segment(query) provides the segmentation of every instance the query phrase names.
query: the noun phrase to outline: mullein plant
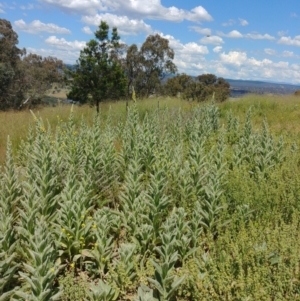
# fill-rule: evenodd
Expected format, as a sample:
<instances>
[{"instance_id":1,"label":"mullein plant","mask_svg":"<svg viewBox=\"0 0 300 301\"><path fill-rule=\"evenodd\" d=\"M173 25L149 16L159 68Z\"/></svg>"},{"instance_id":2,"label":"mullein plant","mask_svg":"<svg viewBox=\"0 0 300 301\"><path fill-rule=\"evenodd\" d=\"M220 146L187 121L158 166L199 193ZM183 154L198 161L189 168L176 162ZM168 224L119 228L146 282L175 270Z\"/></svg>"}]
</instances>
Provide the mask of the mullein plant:
<instances>
[{"instance_id":1,"label":"mullein plant","mask_svg":"<svg viewBox=\"0 0 300 301\"><path fill-rule=\"evenodd\" d=\"M112 234L113 221L109 218L113 216L107 213L107 211L105 215L100 213L98 210L93 217L89 215L88 219L92 221L91 232L92 230L92 240L89 245L86 245L85 253L88 258L85 262L87 265L87 269L101 279L104 279L108 270L108 266L111 261L113 257L113 243L115 238Z\"/></svg>"},{"instance_id":2,"label":"mullein plant","mask_svg":"<svg viewBox=\"0 0 300 301\"><path fill-rule=\"evenodd\" d=\"M17 273L21 265L18 262L17 243L18 243L15 229L12 227L13 223L13 219L12 215L8 215L3 213L0 209L0 265L0 301L7 300L13 295L16 288L16 283L18 283L18 278Z\"/></svg>"},{"instance_id":3,"label":"mullein plant","mask_svg":"<svg viewBox=\"0 0 300 301\"><path fill-rule=\"evenodd\" d=\"M130 236L135 236L137 230L140 224L140 220L141 214L144 214L144 209L145 205L143 199L144 201L145 194L143 191L144 187L143 180L144 174L142 173L140 159L138 158L132 158L127 170L124 181L120 189L120 193L119 198L123 216L123 221L127 231Z\"/></svg>"},{"instance_id":4,"label":"mullein plant","mask_svg":"<svg viewBox=\"0 0 300 301\"><path fill-rule=\"evenodd\" d=\"M177 290L184 280L185 276L177 277L174 273L174 266L178 258L177 253L172 250L170 254L170 249L166 246L157 249L161 256L161 263L155 260L151 260L152 263L155 269L155 272L153 278L147 277L150 284L154 287L154 291L153 295L160 301L169 300L174 300L175 295Z\"/></svg>"},{"instance_id":5,"label":"mullein plant","mask_svg":"<svg viewBox=\"0 0 300 301\"><path fill-rule=\"evenodd\" d=\"M119 167L119 163L115 146L115 133L107 123L112 121L108 118L106 122L105 128L104 130L99 116L96 116L93 124L93 130L89 131L89 137L85 147L87 163L85 169L85 174L90 174L91 180L93 184L95 192L97 193L99 197L98 202L101 207L101 202L105 202L108 200L114 200L116 197L121 170Z\"/></svg>"},{"instance_id":6,"label":"mullein plant","mask_svg":"<svg viewBox=\"0 0 300 301\"><path fill-rule=\"evenodd\" d=\"M200 217L200 222L203 227L205 231L210 231L213 235L217 235L217 228L225 226L228 221L222 221L222 212L226 210L225 204L222 197L224 190L224 184L226 173L225 164L223 160L224 153L223 144L219 143L214 155L211 155L209 159L209 170L207 180L207 182L204 187L204 197L200 198L196 206L196 210Z\"/></svg>"},{"instance_id":7,"label":"mullein plant","mask_svg":"<svg viewBox=\"0 0 300 301\"><path fill-rule=\"evenodd\" d=\"M59 275L71 274L74 280L84 275L88 280L82 288L90 300L117 300L130 298L143 301L190 300L203 293L203 299L214 300L241 298L260 299L264 287L273 288L275 299L297 300L299 254L286 241L297 232L298 177L290 178L290 165L286 164L286 146L282 139L276 140L271 134L265 121L260 131L253 130L250 111L243 126L231 113L226 117L225 126L220 127L220 114L218 108L212 104L197 107L185 113L161 109L141 115L134 104L128 108L125 121L114 124L111 111L106 120L98 115L90 127L83 119L78 127L73 112L66 123L59 121L55 131L35 117L35 126L30 129L27 142L23 142L15 164L9 142L6 162L0 176L0 300L52 300L60 298L59 293L66 289ZM297 162L299 156L297 148L293 146L293 159ZM272 213L256 212L265 206L272 209ZM187 294L191 290L199 290L201 294ZM292 171L297 171L297 165L293 164Z\"/></svg>"},{"instance_id":8,"label":"mullein plant","mask_svg":"<svg viewBox=\"0 0 300 301\"><path fill-rule=\"evenodd\" d=\"M56 219L53 223L53 232L56 238L57 247L59 251L59 255L61 262L66 262L71 266L82 264L82 259L84 256L83 251L92 239L91 229L93 224L92 220L88 218L91 212L93 199L87 188L84 181L82 182L77 182L74 178L73 173L71 170L66 180L66 185L64 189L58 197L57 201L59 205L59 209L56 216Z\"/></svg>"},{"instance_id":9,"label":"mullein plant","mask_svg":"<svg viewBox=\"0 0 300 301\"><path fill-rule=\"evenodd\" d=\"M137 263L139 259L139 255L136 255L136 245L131 243L122 243L116 251L115 258L112 263L110 267L111 271L108 278L111 279L118 289L119 295L125 296L127 291L131 289L135 286L134 283L137 277L135 261Z\"/></svg>"},{"instance_id":10,"label":"mullein plant","mask_svg":"<svg viewBox=\"0 0 300 301\"><path fill-rule=\"evenodd\" d=\"M18 174L12 155L12 149L10 140L8 137L6 157L6 162L4 166L3 171L0 176L0 251L0 300L7 300L14 293L14 283L18 283L17 272L20 266L17 259L18 255L17 249L18 245L18 239L15 227L14 226L18 216L18 211L17 209L19 205L22 192L22 188L19 183Z\"/></svg>"},{"instance_id":11,"label":"mullein plant","mask_svg":"<svg viewBox=\"0 0 300 301\"><path fill-rule=\"evenodd\" d=\"M41 218L36 225L32 236L27 235L27 246L25 251L26 255L26 262L23 262L22 267L22 271L19 271L22 280L22 287L15 292L15 297L16 299L20 298L24 300L35 300L37 301L58 300L61 293L55 285L55 279L62 266L58 264L55 264L58 253L51 234L48 230L48 225L46 220Z\"/></svg>"},{"instance_id":12,"label":"mullein plant","mask_svg":"<svg viewBox=\"0 0 300 301\"><path fill-rule=\"evenodd\" d=\"M96 301L100 300L105 301L113 301L117 300L119 295L118 291L107 284L100 279L97 284L91 283L88 291L87 292L88 297L84 300L91 301Z\"/></svg>"},{"instance_id":13,"label":"mullein plant","mask_svg":"<svg viewBox=\"0 0 300 301\"><path fill-rule=\"evenodd\" d=\"M191 255L192 257L196 251L198 247L192 246L192 242L193 236L192 229L190 226L190 221L188 221L188 216L183 207L179 208L174 208L171 214L168 219L170 219L173 226L173 230L176 236L176 245L175 249L178 254L178 262L183 266Z\"/></svg>"}]
</instances>

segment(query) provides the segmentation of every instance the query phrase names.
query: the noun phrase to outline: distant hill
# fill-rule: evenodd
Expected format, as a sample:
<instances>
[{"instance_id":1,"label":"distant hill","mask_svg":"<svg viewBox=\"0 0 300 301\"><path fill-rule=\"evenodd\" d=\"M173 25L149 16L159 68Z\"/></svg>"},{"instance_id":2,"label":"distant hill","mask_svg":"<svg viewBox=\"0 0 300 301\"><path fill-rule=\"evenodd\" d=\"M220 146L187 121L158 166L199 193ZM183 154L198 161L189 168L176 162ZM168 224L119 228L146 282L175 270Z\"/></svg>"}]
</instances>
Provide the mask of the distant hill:
<instances>
[{"instance_id":1,"label":"distant hill","mask_svg":"<svg viewBox=\"0 0 300 301\"><path fill-rule=\"evenodd\" d=\"M245 94L253 93L258 94L293 94L295 91L300 89L300 85L296 85L285 83L279 83L260 81L250 80L246 80L224 79L229 82L231 89L231 97L239 97ZM164 79L163 77L162 83L166 82L168 78L176 76L172 74L165 74ZM65 66L69 69L74 70L76 65L72 64L66 64ZM196 79L193 75L192 77Z\"/></svg>"},{"instance_id":2,"label":"distant hill","mask_svg":"<svg viewBox=\"0 0 300 301\"><path fill-rule=\"evenodd\" d=\"M300 85L296 85L285 83L279 83L269 82L250 80L241 80L229 79L225 78L225 80L229 82L231 89L231 97L239 97L245 94L253 93L256 94L293 94L296 90L300 89ZM174 75L167 74L162 82L166 82L168 78L174 77ZM195 79L196 79L196 76L191 76Z\"/></svg>"},{"instance_id":3,"label":"distant hill","mask_svg":"<svg viewBox=\"0 0 300 301\"><path fill-rule=\"evenodd\" d=\"M231 96L234 97L238 97L242 95L250 93L261 94L293 94L296 90L300 89L300 85L295 85L283 83L274 83L261 81L243 80L226 79L229 83L231 87Z\"/></svg>"}]
</instances>

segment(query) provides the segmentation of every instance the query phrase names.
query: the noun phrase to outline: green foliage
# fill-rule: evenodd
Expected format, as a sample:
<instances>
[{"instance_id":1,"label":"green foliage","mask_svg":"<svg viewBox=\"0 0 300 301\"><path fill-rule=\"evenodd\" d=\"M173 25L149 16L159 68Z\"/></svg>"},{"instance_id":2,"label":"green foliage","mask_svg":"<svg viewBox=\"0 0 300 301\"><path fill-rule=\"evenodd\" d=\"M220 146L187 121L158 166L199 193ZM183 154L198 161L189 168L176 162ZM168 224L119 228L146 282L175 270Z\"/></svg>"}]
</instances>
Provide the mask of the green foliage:
<instances>
[{"instance_id":1,"label":"green foliage","mask_svg":"<svg viewBox=\"0 0 300 301\"><path fill-rule=\"evenodd\" d=\"M26 91L26 101L24 98L24 103L31 106L38 104L40 104L42 100L45 101L45 97L46 92L49 88L55 82L61 82L63 79L62 71L63 69L63 62L54 57L43 57L39 55L35 54L29 53L22 58L22 62L21 66L23 74L23 90Z\"/></svg>"},{"instance_id":2,"label":"green foliage","mask_svg":"<svg viewBox=\"0 0 300 301\"><path fill-rule=\"evenodd\" d=\"M117 300L118 296L118 292L114 289L108 285L106 284L101 280L99 280L96 286L93 282L90 286L90 289L87 294L88 294L89 299L85 299L87 300L96 301L100 300L107 301L113 301Z\"/></svg>"},{"instance_id":3,"label":"green foliage","mask_svg":"<svg viewBox=\"0 0 300 301\"><path fill-rule=\"evenodd\" d=\"M245 119L230 112L223 116L217 106L212 103L201 106L197 105L189 111L162 109L141 114L136 104L129 107L124 118L115 123L111 112L97 115L89 125L84 119L77 126L73 112L65 123L61 121L55 129L34 116L35 121L15 160L12 155L10 141L7 147L7 158L0 175L0 300L140 300L144 301L165 300L298 300L300 292L300 265L299 222L300 202L299 153L297 144L274 134L264 119L260 127L253 123L253 109L245 114Z\"/></svg>"},{"instance_id":4,"label":"green foliage","mask_svg":"<svg viewBox=\"0 0 300 301\"><path fill-rule=\"evenodd\" d=\"M69 301L76 300L81 301L86 300L84 299L88 297L88 289L89 285L88 280L85 276L86 275L82 274L78 276L74 276L74 272L72 271L65 271L67 272L63 275L59 276L58 280L60 288L62 292L61 299L63 301Z\"/></svg>"},{"instance_id":5,"label":"green foliage","mask_svg":"<svg viewBox=\"0 0 300 301\"><path fill-rule=\"evenodd\" d=\"M0 110L4 110L8 108L18 108L24 96L24 91L22 91L22 84L19 83L22 77L20 66L20 57L24 52L17 47L18 41L18 35L13 29L10 22L4 19L0 19L0 32L1 36L0 43Z\"/></svg>"},{"instance_id":6,"label":"green foliage","mask_svg":"<svg viewBox=\"0 0 300 301\"><path fill-rule=\"evenodd\" d=\"M173 62L174 56L174 52L172 48L170 48L168 39L162 37L158 34L154 35L149 35L139 50L135 44L128 47L124 66L128 79L128 94L130 91L131 86L139 97L147 97L152 94L156 94L160 91L161 81L165 76L167 74L173 74L177 71L177 67Z\"/></svg>"},{"instance_id":7,"label":"green foliage","mask_svg":"<svg viewBox=\"0 0 300 301\"><path fill-rule=\"evenodd\" d=\"M55 278L58 273L61 266L54 263L57 257L57 251L52 244L51 234L47 230L47 224L42 218L36 226L32 235L24 228L19 228L20 233L22 233L22 237L24 248L24 255L27 261L23 263L23 268L24 272L19 272L20 275L24 282L21 289L16 291L16 296L21 298L33 300L58 300L61 293L59 291L54 285Z\"/></svg>"},{"instance_id":8,"label":"green foliage","mask_svg":"<svg viewBox=\"0 0 300 301\"><path fill-rule=\"evenodd\" d=\"M172 255L168 254L168 250L161 249L157 249L162 256L163 263L161 264L153 260L152 263L155 268L155 273L154 278L148 278L149 282L154 286L155 290L154 294L160 301L167 300L173 300L177 289L183 281L185 276L177 278L172 274L172 270L176 262L177 258L177 252L173 253Z\"/></svg>"},{"instance_id":9,"label":"green foliage","mask_svg":"<svg viewBox=\"0 0 300 301\"><path fill-rule=\"evenodd\" d=\"M195 79L183 73L184 74L179 74L174 77L168 79L164 86L164 94L172 96L179 96L185 99L200 102L209 100L213 97L214 100L218 102L223 102L229 97L230 93L230 87L229 83L222 78L218 78L212 74L204 74L199 76Z\"/></svg>"},{"instance_id":10,"label":"green foliage","mask_svg":"<svg viewBox=\"0 0 300 301\"><path fill-rule=\"evenodd\" d=\"M1 36L0 43L0 110L15 109L20 109L25 105L35 105L40 103L46 91L53 82L62 80L61 72L63 67L62 61L52 57L42 58L41 56L31 53L26 56L26 49L20 49L17 47L18 41L18 35L13 29L10 22L4 19L0 19L0 32Z\"/></svg>"},{"instance_id":11,"label":"green foliage","mask_svg":"<svg viewBox=\"0 0 300 301\"><path fill-rule=\"evenodd\" d=\"M82 103L89 102L97 107L97 112L99 112L99 103L108 100L118 99L125 95L126 87L126 78L123 70L116 56L120 38L116 28L113 28L111 39L109 36L109 27L106 22L102 21L101 22L98 29L95 33L95 39L90 40L81 52L74 71L69 71L69 75L72 79L71 86L71 90L68 95L68 98L79 101Z\"/></svg>"},{"instance_id":12,"label":"green foliage","mask_svg":"<svg viewBox=\"0 0 300 301\"><path fill-rule=\"evenodd\" d=\"M180 93L184 93L189 86L190 85L192 84L193 80L194 79L190 76L184 73L180 74L178 74L175 76L167 79L166 83L164 85L164 93L167 95L174 96L178 96L182 94Z\"/></svg>"}]
</instances>

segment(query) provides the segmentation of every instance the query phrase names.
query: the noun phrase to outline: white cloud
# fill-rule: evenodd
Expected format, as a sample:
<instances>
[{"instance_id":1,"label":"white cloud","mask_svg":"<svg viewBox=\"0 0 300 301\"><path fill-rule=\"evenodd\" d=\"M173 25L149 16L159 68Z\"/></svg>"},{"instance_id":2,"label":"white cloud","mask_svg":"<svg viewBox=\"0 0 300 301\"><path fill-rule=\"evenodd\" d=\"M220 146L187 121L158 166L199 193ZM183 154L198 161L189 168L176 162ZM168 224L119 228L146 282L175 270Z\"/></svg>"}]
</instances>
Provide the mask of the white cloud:
<instances>
[{"instance_id":1,"label":"white cloud","mask_svg":"<svg viewBox=\"0 0 300 301\"><path fill-rule=\"evenodd\" d=\"M234 51L230 51L228 54L224 53L220 54L221 63L222 62L226 65L232 65L236 67L244 67L251 68L248 70L255 69L258 71L260 70L256 68L265 68L263 67L272 68L288 68L289 64L288 62L284 62L282 61L278 62L274 62L268 59L265 59L259 60L253 57L249 58L248 57L246 52Z\"/></svg>"},{"instance_id":2,"label":"white cloud","mask_svg":"<svg viewBox=\"0 0 300 301\"><path fill-rule=\"evenodd\" d=\"M191 66L192 68L198 70L202 70L206 67L205 64L198 63L196 64L197 63L192 63Z\"/></svg>"},{"instance_id":3,"label":"white cloud","mask_svg":"<svg viewBox=\"0 0 300 301\"><path fill-rule=\"evenodd\" d=\"M175 54L174 62L178 68L180 72L184 72L188 74L194 75L199 75L198 70L202 70L205 74L203 66L206 66L205 55L209 54L208 47L194 42L190 42L185 44L181 43L180 40L176 39L170 35L166 35L158 33L163 37L169 40L169 46L174 50Z\"/></svg>"},{"instance_id":4,"label":"white cloud","mask_svg":"<svg viewBox=\"0 0 300 301\"><path fill-rule=\"evenodd\" d=\"M272 63L274 67L277 68L287 69L289 66L289 62L284 61L281 61L277 62L271 62L271 65Z\"/></svg>"},{"instance_id":5,"label":"white cloud","mask_svg":"<svg viewBox=\"0 0 300 301\"><path fill-rule=\"evenodd\" d=\"M231 51L227 54L224 53L224 52L220 54L220 58L223 63L232 65L239 66L243 65L246 61L247 60L247 56L246 52Z\"/></svg>"},{"instance_id":6,"label":"white cloud","mask_svg":"<svg viewBox=\"0 0 300 301\"><path fill-rule=\"evenodd\" d=\"M34 5L29 3L27 6L25 5L20 6L21 9L24 10L30 10L34 9Z\"/></svg>"},{"instance_id":7,"label":"white cloud","mask_svg":"<svg viewBox=\"0 0 300 301\"><path fill-rule=\"evenodd\" d=\"M247 26L249 23L247 20L240 18L239 19L240 25L243 26Z\"/></svg>"},{"instance_id":8,"label":"white cloud","mask_svg":"<svg viewBox=\"0 0 300 301\"><path fill-rule=\"evenodd\" d=\"M82 29L83 32L90 35L90 34L94 34L93 33L89 26L84 26Z\"/></svg>"},{"instance_id":9,"label":"white cloud","mask_svg":"<svg viewBox=\"0 0 300 301\"><path fill-rule=\"evenodd\" d=\"M224 43L223 39L221 37L217 36L211 36L207 37L203 37L200 41L202 44L206 44L219 45Z\"/></svg>"},{"instance_id":10,"label":"white cloud","mask_svg":"<svg viewBox=\"0 0 300 301\"><path fill-rule=\"evenodd\" d=\"M79 55L79 50L69 49L63 49L65 50L54 48L36 48L28 47L27 49L26 47L27 53L34 53L40 55L44 57L49 57L47 56L55 57L62 60L65 63L74 64L74 62L78 59Z\"/></svg>"},{"instance_id":11,"label":"white cloud","mask_svg":"<svg viewBox=\"0 0 300 301\"><path fill-rule=\"evenodd\" d=\"M225 27L234 25L236 22L235 20L231 19L226 22L222 23L222 27L223 25Z\"/></svg>"},{"instance_id":12,"label":"white cloud","mask_svg":"<svg viewBox=\"0 0 300 301\"><path fill-rule=\"evenodd\" d=\"M274 40L276 39L272 36L268 34L264 34L264 35L257 33L249 33L244 35L240 33L240 32L236 30L232 30L232 31L226 34L220 31L217 32L217 34L224 37L233 38L244 38L260 40Z\"/></svg>"},{"instance_id":13,"label":"white cloud","mask_svg":"<svg viewBox=\"0 0 300 301\"><path fill-rule=\"evenodd\" d=\"M299 16L295 13L291 13L291 17L293 18L297 18Z\"/></svg>"},{"instance_id":14,"label":"white cloud","mask_svg":"<svg viewBox=\"0 0 300 301\"><path fill-rule=\"evenodd\" d=\"M219 55L221 61L215 61L214 64L211 64L211 68L213 68L218 71L220 75L224 76L228 78L235 78L252 79L280 81L287 81L293 83L300 83L300 70L299 65L296 64L290 65L290 63L286 61L282 61L276 62L268 59L264 59L260 60L253 57L248 57L246 52L240 51L231 51L227 53L224 52Z\"/></svg>"},{"instance_id":15,"label":"white cloud","mask_svg":"<svg viewBox=\"0 0 300 301\"><path fill-rule=\"evenodd\" d=\"M63 38L60 38L60 39L55 36L49 36L45 41L48 45L59 49L68 50L79 50L83 49L86 45L86 42L82 41L76 41L78 40L72 41L68 41Z\"/></svg>"},{"instance_id":16,"label":"white cloud","mask_svg":"<svg viewBox=\"0 0 300 301\"><path fill-rule=\"evenodd\" d=\"M267 55L276 55L277 51L276 53L276 50L268 48L265 48L264 51Z\"/></svg>"},{"instance_id":17,"label":"white cloud","mask_svg":"<svg viewBox=\"0 0 300 301\"><path fill-rule=\"evenodd\" d=\"M218 53L222 51L222 46L215 46L217 47L213 48L213 52Z\"/></svg>"},{"instance_id":18,"label":"white cloud","mask_svg":"<svg viewBox=\"0 0 300 301\"><path fill-rule=\"evenodd\" d=\"M243 36L240 32L236 30L232 30L232 31L227 34L226 34L222 32L218 32L219 35L224 37L233 38L243 38Z\"/></svg>"},{"instance_id":19,"label":"white cloud","mask_svg":"<svg viewBox=\"0 0 300 301\"><path fill-rule=\"evenodd\" d=\"M300 66L297 64L292 64L291 67L293 70L296 70L300 72Z\"/></svg>"},{"instance_id":20,"label":"white cloud","mask_svg":"<svg viewBox=\"0 0 300 301\"><path fill-rule=\"evenodd\" d=\"M291 36L285 37L284 36L280 38L278 42L279 44L283 44L292 46L296 46L300 47L300 35L298 35L293 38L289 37Z\"/></svg>"},{"instance_id":21,"label":"white cloud","mask_svg":"<svg viewBox=\"0 0 300 301\"><path fill-rule=\"evenodd\" d=\"M237 22L237 21L233 19L230 19L226 22L222 23L222 26L226 27L235 25ZM241 18L238 18L238 23L242 26L246 26L250 23L246 20Z\"/></svg>"},{"instance_id":22,"label":"white cloud","mask_svg":"<svg viewBox=\"0 0 300 301\"><path fill-rule=\"evenodd\" d=\"M281 38L282 37L286 35L287 35L288 31L278 31L277 35L278 34Z\"/></svg>"},{"instance_id":23,"label":"white cloud","mask_svg":"<svg viewBox=\"0 0 300 301\"><path fill-rule=\"evenodd\" d=\"M142 20L136 20L130 19L126 16L118 16L113 14L107 13L105 14L98 14L95 16L84 16L82 19L83 22L90 25L98 26L102 20L106 21L111 27L117 27L120 34L125 35L135 35L141 33L148 33L152 32L151 26L147 24Z\"/></svg>"},{"instance_id":24,"label":"white cloud","mask_svg":"<svg viewBox=\"0 0 300 301\"><path fill-rule=\"evenodd\" d=\"M285 57L294 57L295 56L294 52L285 50L285 51L282 52L282 56Z\"/></svg>"},{"instance_id":25,"label":"white cloud","mask_svg":"<svg viewBox=\"0 0 300 301\"><path fill-rule=\"evenodd\" d=\"M4 8L4 5L0 3L0 13L5 14L5 11L1 8Z\"/></svg>"},{"instance_id":26,"label":"white cloud","mask_svg":"<svg viewBox=\"0 0 300 301\"><path fill-rule=\"evenodd\" d=\"M102 11L106 11L108 9L106 5L103 4L103 2L107 2L106 0L102 1L103 0L39 0L39 2L53 6L57 7L62 10L68 13L75 13L92 15L97 13L98 10Z\"/></svg>"},{"instance_id":27,"label":"white cloud","mask_svg":"<svg viewBox=\"0 0 300 301\"><path fill-rule=\"evenodd\" d=\"M173 36L169 35L165 35L162 33L157 33L159 34L164 38L168 39L169 41L169 46L174 50L175 54L175 56L179 55L188 54L192 54L196 56L198 55L202 56L208 54L209 52L207 47L196 43L194 42L190 42L186 44L181 43L180 40L174 38Z\"/></svg>"},{"instance_id":28,"label":"white cloud","mask_svg":"<svg viewBox=\"0 0 300 301\"><path fill-rule=\"evenodd\" d=\"M276 50L268 48L267 48L263 50L265 51L264 52L268 55L279 57L283 57L296 58L300 56L296 55L293 51L290 51L286 50L280 53L279 54Z\"/></svg>"},{"instance_id":29,"label":"white cloud","mask_svg":"<svg viewBox=\"0 0 300 301\"><path fill-rule=\"evenodd\" d=\"M198 26L190 26L189 28L196 32L200 34L207 35L211 35L211 29L207 28L202 28Z\"/></svg>"},{"instance_id":30,"label":"white cloud","mask_svg":"<svg viewBox=\"0 0 300 301\"><path fill-rule=\"evenodd\" d=\"M265 40L274 40L276 39L272 36L268 34L264 34L264 35L257 33L249 33L245 35L245 37L250 39Z\"/></svg>"},{"instance_id":31,"label":"white cloud","mask_svg":"<svg viewBox=\"0 0 300 301\"><path fill-rule=\"evenodd\" d=\"M27 23L23 20L21 19L14 22L15 28L21 31L22 31L33 34L37 34L41 32L55 33L58 34L68 34L72 33L68 29L64 28L52 23L47 23L47 24L40 22L42 21L36 20L33 21L29 24L25 24Z\"/></svg>"},{"instance_id":32,"label":"white cloud","mask_svg":"<svg viewBox=\"0 0 300 301\"><path fill-rule=\"evenodd\" d=\"M185 13L188 15L184 18L191 21L199 22L204 21L211 21L213 20L211 16L208 13L202 6L198 6L198 7L193 8L190 13Z\"/></svg>"},{"instance_id":33,"label":"white cloud","mask_svg":"<svg viewBox=\"0 0 300 301\"><path fill-rule=\"evenodd\" d=\"M143 0L129 0L127 1L121 0L51 0L39 0L40 2L57 7L64 11L72 13L73 12L87 16L92 16L104 12L125 15L133 19L150 19L165 20L179 22L186 20L195 22L210 21L214 19L211 16L202 6L198 6L189 11L188 10L180 9L174 6L166 7L161 4L161 0L150 0L146 2Z\"/></svg>"},{"instance_id":34,"label":"white cloud","mask_svg":"<svg viewBox=\"0 0 300 301\"><path fill-rule=\"evenodd\" d=\"M190 42L186 44L183 44L182 47L182 53L186 54L197 55L204 55L209 53L208 48L206 46L200 45L194 42Z\"/></svg>"}]
</instances>

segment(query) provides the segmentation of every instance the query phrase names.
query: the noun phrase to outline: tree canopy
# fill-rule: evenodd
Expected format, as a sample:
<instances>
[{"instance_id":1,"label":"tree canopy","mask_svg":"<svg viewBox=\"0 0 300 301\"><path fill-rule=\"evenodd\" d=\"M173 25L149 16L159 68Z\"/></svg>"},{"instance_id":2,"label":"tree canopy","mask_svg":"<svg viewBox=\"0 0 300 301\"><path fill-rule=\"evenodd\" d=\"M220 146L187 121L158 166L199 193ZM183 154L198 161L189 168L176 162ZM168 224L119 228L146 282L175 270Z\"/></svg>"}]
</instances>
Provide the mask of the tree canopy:
<instances>
[{"instance_id":1,"label":"tree canopy","mask_svg":"<svg viewBox=\"0 0 300 301\"><path fill-rule=\"evenodd\" d=\"M214 95L215 100L219 102L225 101L229 97L230 93L230 84L226 80L221 77L218 77L213 74L204 74L194 78L183 73L174 77L168 79L164 87L165 94L175 96L180 92L185 99L201 102L211 99Z\"/></svg>"},{"instance_id":2,"label":"tree canopy","mask_svg":"<svg viewBox=\"0 0 300 301\"><path fill-rule=\"evenodd\" d=\"M62 71L64 66L62 61L54 57L43 57L39 55L30 53L22 59L23 87L26 92L26 100L31 102L31 104L39 103L51 85L51 83L55 83L59 82L63 80L63 75Z\"/></svg>"},{"instance_id":3,"label":"tree canopy","mask_svg":"<svg viewBox=\"0 0 300 301\"><path fill-rule=\"evenodd\" d=\"M38 55L30 53L26 56L26 49L20 49L17 47L18 43L18 35L13 29L10 22L4 19L0 19L0 110L5 110L9 108L20 109L25 102L32 104L40 103L43 96L51 83L61 81L62 77L63 62L53 57L44 58Z\"/></svg>"},{"instance_id":4,"label":"tree canopy","mask_svg":"<svg viewBox=\"0 0 300 301\"><path fill-rule=\"evenodd\" d=\"M74 100L78 100L81 102L90 102L91 104L96 105L97 111L99 111L99 103L105 100L109 100L118 99L126 94L127 79L120 63L118 53L120 36L118 34L117 28L113 28L110 38L109 36L109 27L107 23L102 20L98 29L95 33L95 38L89 41L81 52L74 71L70 71L70 75L72 79L71 90L68 97Z\"/></svg>"},{"instance_id":5,"label":"tree canopy","mask_svg":"<svg viewBox=\"0 0 300 301\"><path fill-rule=\"evenodd\" d=\"M4 19L0 19L0 109L4 109L8 107L16 108L23 99L23 91L20 87L20 83L21 77L19 65L20 63L20 57L23 53L22 50L17 47L18 41L18 37L17 33L13 31L12 27L10 22Z\"/></svg>"},{"instance_id":6,"label":"tree canopy","mask_svg":"<svg viewBox=\"0 0 300 301\"><path fill-rule=\"evenodd\" d=\"M174 74L177 70L177 68L173 61L175 55L173 50L169 45L169 41L157 34L155 35L149 35L139 50L135 44L130 46L127 51L125 68L128 78L129 78L128 87L133 86L138 96L144 97L148 97L150 94L157 93L160 88L162 79L168 74Z\"/></svg>"}]
</instances>

